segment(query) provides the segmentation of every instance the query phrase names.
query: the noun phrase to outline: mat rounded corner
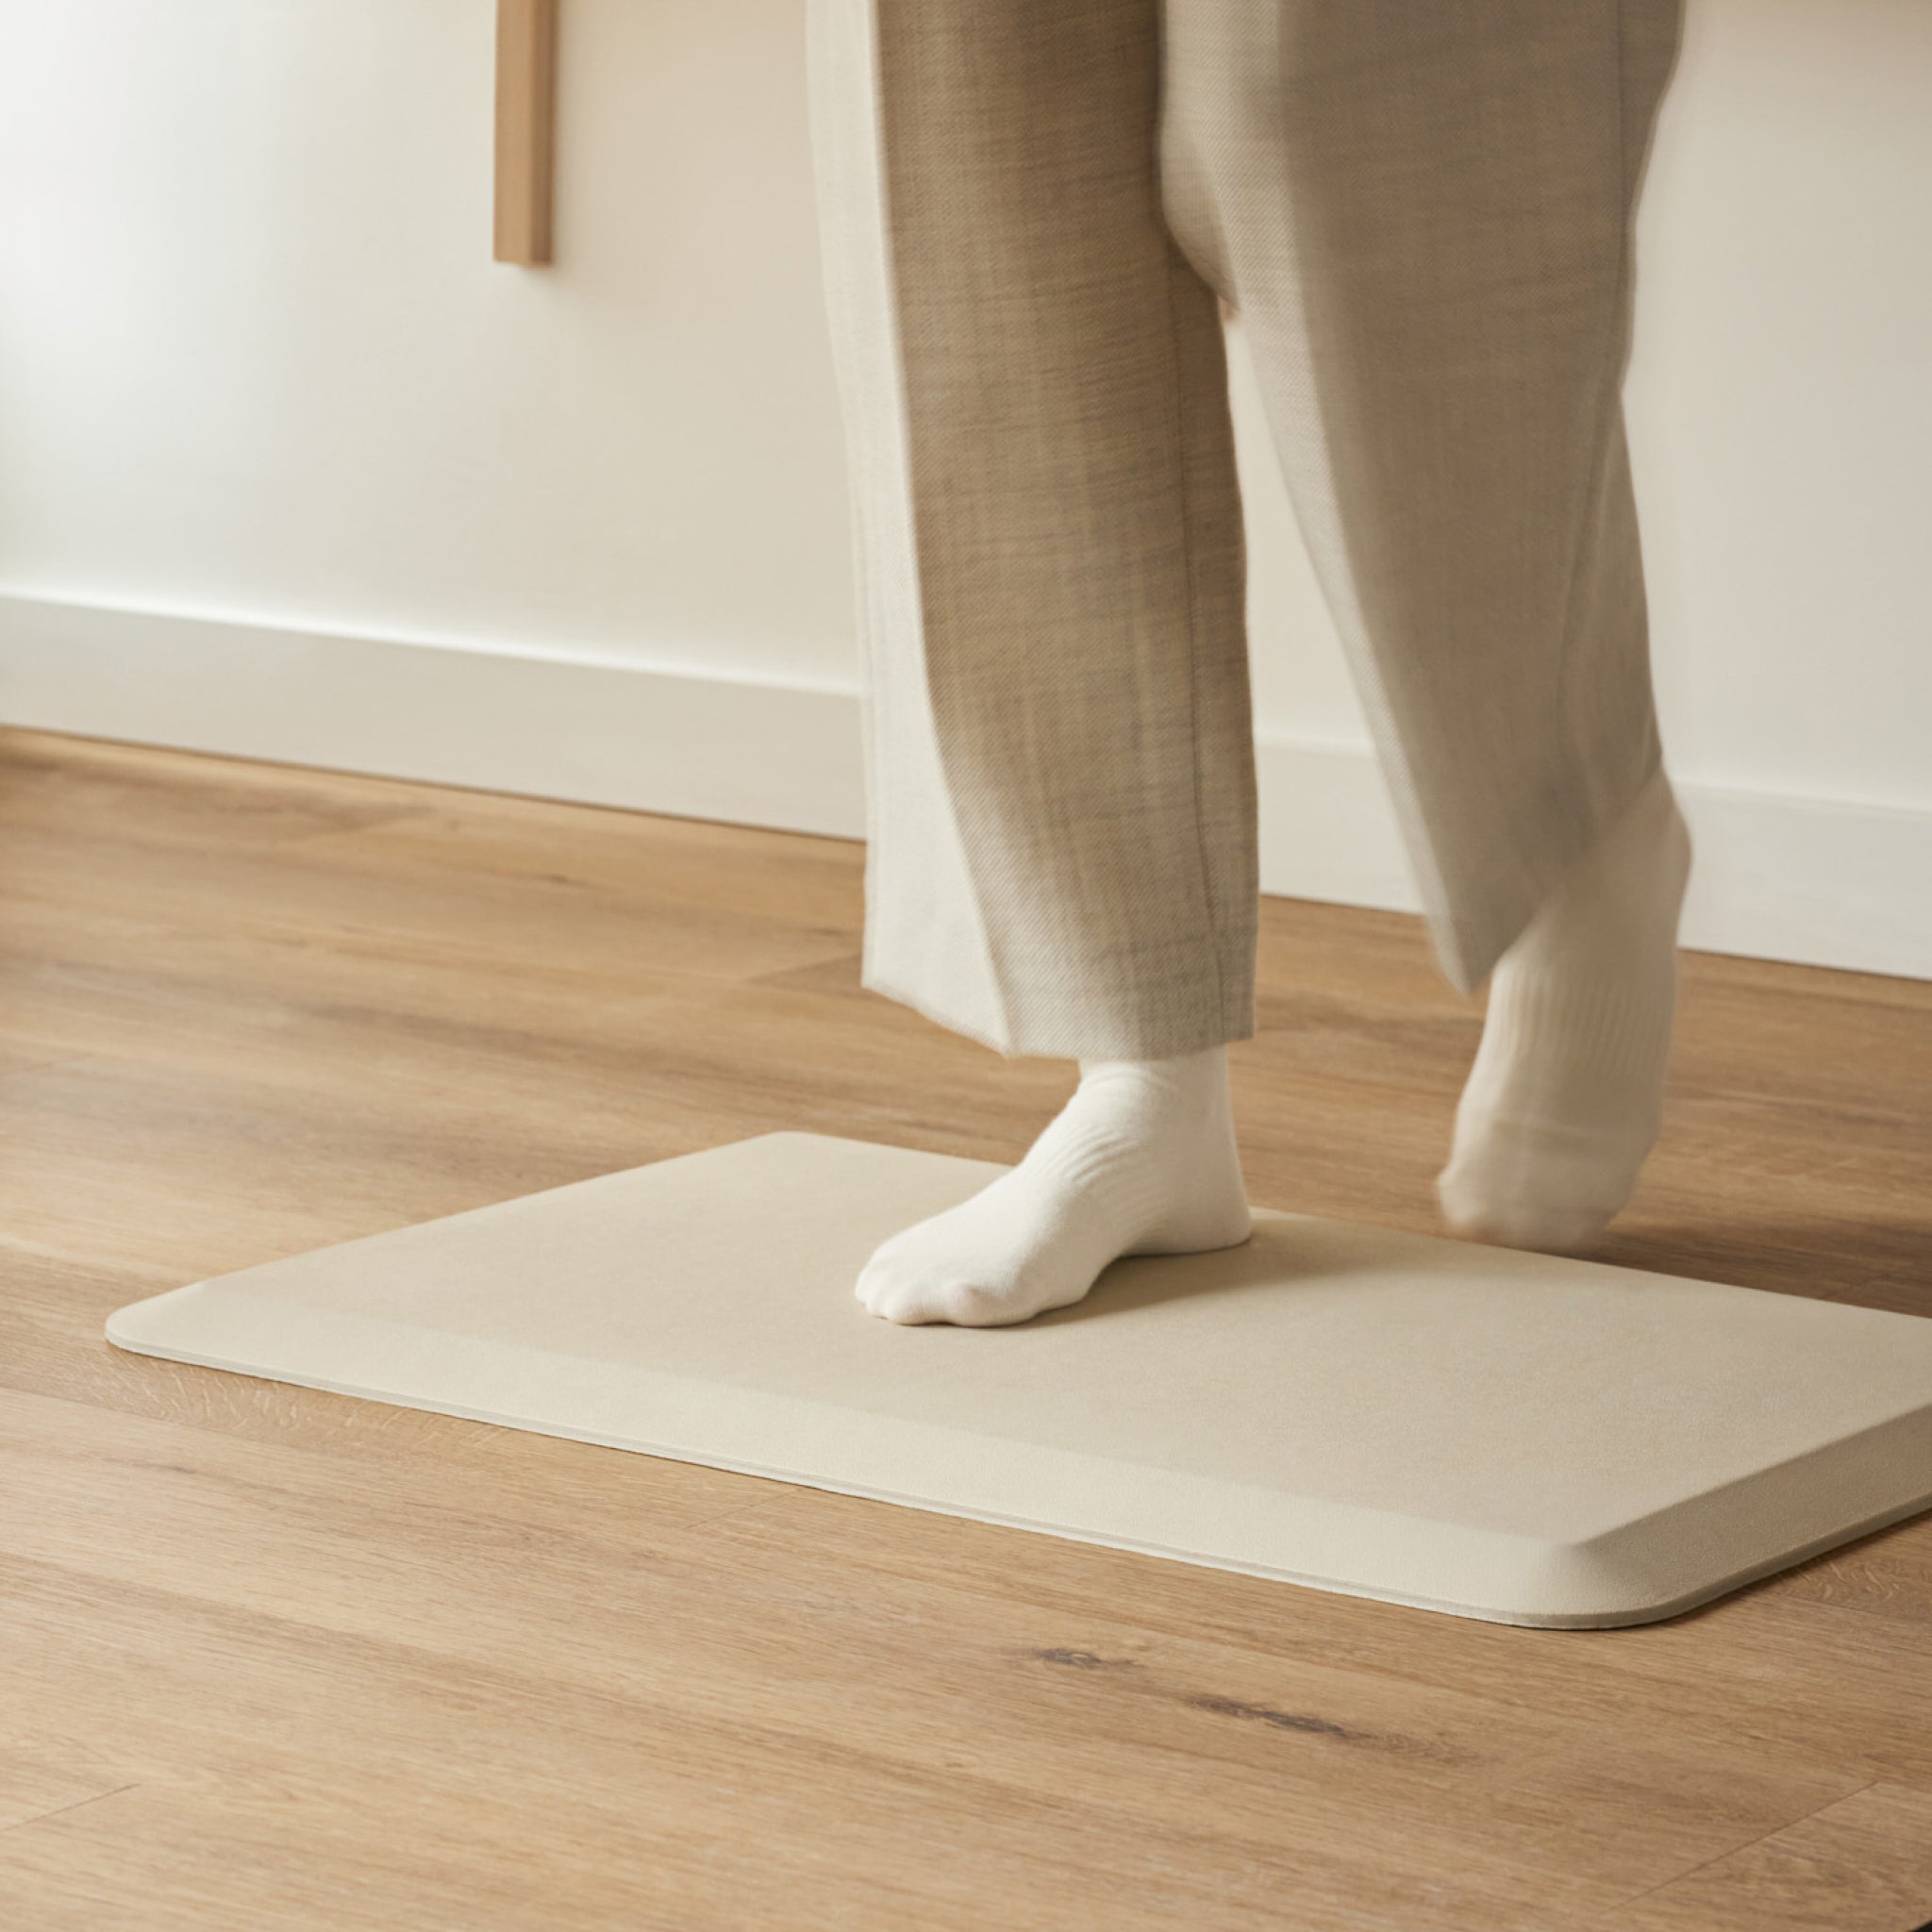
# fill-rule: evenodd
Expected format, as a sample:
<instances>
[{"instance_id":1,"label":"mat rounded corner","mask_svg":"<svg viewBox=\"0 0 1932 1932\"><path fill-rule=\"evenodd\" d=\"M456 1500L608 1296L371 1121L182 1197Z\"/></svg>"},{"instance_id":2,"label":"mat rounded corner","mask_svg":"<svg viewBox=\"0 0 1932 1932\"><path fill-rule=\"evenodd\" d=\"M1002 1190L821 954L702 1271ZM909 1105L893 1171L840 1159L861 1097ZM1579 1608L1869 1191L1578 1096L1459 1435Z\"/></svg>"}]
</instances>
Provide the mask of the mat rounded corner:
<instances>
[{"instance_id":1,"label":"mat rounded corner","mask_svg":"<svg viewBox=\"0 0 1932 1932\"><path fill-rule=\"evenodd\" d=\"M1490 1575L1479 1598L1442 1607L1485 1620L1550 1630L1626 1628L1665 1621L1722 1593L1736 1580L1730 1566L1705 1570L1669 1541L1650 1547L1633 1546L1627 1525L1612 1539L1594 1532L1570 1540L1557 1536L1529 1541Z\"/></svg>"},{"instance_id":2,"label":"mat rounded corner","mask_svg":"<svg viewBox=\"0 0 1932 1932\"><path fill-rule=\"evenodd\" d=\"M109 1344L127 1352L151 1355L166 1352L156 1345L157 1326L165 1326L169 1308L179 1306L179 1298L192 1293L193 1286L174 1290L126 1304L109 1313L103 1324L103 1336Z\"/></svg>"}]
</instances>

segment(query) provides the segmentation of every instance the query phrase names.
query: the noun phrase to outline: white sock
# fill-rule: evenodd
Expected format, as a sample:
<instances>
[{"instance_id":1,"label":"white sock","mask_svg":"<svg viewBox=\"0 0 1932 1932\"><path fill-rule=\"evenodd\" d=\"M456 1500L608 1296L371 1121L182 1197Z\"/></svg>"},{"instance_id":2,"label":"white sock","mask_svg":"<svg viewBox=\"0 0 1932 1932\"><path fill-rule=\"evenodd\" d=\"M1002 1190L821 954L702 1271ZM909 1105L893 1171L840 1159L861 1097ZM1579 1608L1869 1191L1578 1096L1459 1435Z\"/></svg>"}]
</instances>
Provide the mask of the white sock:
<instances>
[{"instance_id":1,"label":"white sock","mask_svg":"<svg viewBox=\"0 0 1932 1932\"><path fill-rule=\"evenodd\" d=\"M1445 1217L1456 1231L1488 1242L1565 1251L1589 1241L1624 1204L1659 1128L1665 1063L1674 1007L1676 924L1690 865L1690 841L1668 783L1660 773L1590 856L1559 887L1494 971L1482 1041L1459 1105L1452 1158L1436 1184Z\"/></svg>"},{"instance_id":2,"label":"white sock","mask_svg":"<svg viewBox=\"0 0 1932 1932\"><path fill-rule=\"evenodd\" d=\"M891 1236L876 1250L859 1276L856 1293L870 1312L899 1324L1008 1324L1083 1298L1106 1265L1121 1255L1187 1253L1235 1245L1247 1239L1253 1228L1236 1147L1224 1045L1195 1054L1150 1061L1080 1061L1081 1084L1019 1164L966 1202Z\"/></svg>"}]
</instances>

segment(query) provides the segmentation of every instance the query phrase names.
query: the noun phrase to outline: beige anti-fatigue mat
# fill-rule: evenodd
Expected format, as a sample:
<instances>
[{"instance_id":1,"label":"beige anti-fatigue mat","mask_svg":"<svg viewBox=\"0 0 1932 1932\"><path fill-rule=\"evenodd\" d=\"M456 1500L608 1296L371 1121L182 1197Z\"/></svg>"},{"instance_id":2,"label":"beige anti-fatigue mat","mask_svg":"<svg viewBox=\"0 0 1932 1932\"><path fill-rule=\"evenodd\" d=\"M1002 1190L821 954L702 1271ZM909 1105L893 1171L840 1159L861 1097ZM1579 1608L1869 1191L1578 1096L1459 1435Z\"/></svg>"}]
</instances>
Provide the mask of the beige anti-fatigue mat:
<instances>
[{"instance_id":1,"label":"beige anti-fatigue mat","mask_svg":"<svg viewBox=\"0 0 1932 1932\"><path fill-rule=\"evenodd\" d=\"M109 1319L109 1339L134 1351L1474 1617L1542 1626L1636 1624L1670 1614L1932 1503L1932 1321L1266 1211L1248 1244L1210 1255L1118 1261L1086 1303L1014 1328L897 1327L866 1315L850 1292L862 1260L885 1235L966 1197L1002 1170L992 1164L809 1134L774 1133L243 1271L133 1304Z\"/></svg>"}]
</instances>

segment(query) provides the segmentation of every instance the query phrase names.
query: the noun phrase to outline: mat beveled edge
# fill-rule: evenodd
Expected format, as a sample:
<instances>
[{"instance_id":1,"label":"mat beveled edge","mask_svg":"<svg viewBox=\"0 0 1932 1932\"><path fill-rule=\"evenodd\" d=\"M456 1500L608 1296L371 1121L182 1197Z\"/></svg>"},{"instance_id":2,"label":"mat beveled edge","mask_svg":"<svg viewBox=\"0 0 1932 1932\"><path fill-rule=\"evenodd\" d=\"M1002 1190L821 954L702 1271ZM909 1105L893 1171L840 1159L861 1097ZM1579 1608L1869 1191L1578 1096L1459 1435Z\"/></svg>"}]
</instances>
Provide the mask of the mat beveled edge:
<instances>
[{"instance_id":1,"label":"mat beveled edge","mask_svg":"<svg viewBox=\"0 0 1932 1932\"><path fill-rule=\"evenodd\" d=\"M370 1316L340 1317L223 1288L219 1279L137 1301L108 1318L108 1340L136 1353L889 1502L1322 1590L1501 1623L1546 1628L1625 1626L1667 1618L1923 1508L1927 1498L1875 1495L1849 1525L1793 1524L1793 1535L1698 1570L1690 1554L1717 1555L1700 1537L1660 1554L1643 1545L1639 1524L1574 1545L1407 1518L787 1397L431 1331ZM528 1386L533 1359L561 1379L533 1403ZM881 1468L896 1472L891 1490L875 1481Z\"/></svg>"}]
</instances>

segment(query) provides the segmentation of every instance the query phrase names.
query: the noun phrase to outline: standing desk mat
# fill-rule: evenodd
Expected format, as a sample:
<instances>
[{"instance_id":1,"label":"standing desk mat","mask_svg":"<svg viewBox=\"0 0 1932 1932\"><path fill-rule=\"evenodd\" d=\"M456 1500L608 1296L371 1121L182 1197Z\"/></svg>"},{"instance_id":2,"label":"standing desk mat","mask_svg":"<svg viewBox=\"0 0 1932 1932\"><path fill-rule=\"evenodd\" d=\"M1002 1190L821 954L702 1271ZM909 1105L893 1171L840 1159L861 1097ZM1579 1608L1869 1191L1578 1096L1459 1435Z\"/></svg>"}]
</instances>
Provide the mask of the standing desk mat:
<instances>
[{"instance_id":1,"label":"standing desk mat","mask_svg":"<svg viewBox=\"0 0 1932 1932\"><path fill-rule=\"evenodd\" d=\"M779 1131L237 1272L137 1302L109 1317L108 1338L135 1352L1470 1617L1544 1627L1632 1624L1663 1618L1932 1505L1932 1320L1260 1209L1249 1242L1210 1254L1117 1260L1085 1302L1009 1328L899 1327L867 1315L851 1293L861 1264L886 1235L966 1198L1004 1170L997 1164L851 1140Z\"/></svg>"}]
</instances>

